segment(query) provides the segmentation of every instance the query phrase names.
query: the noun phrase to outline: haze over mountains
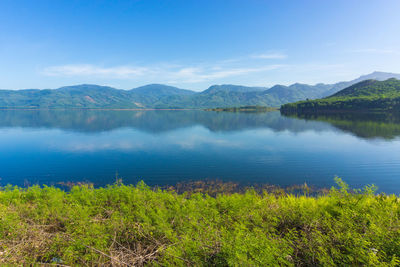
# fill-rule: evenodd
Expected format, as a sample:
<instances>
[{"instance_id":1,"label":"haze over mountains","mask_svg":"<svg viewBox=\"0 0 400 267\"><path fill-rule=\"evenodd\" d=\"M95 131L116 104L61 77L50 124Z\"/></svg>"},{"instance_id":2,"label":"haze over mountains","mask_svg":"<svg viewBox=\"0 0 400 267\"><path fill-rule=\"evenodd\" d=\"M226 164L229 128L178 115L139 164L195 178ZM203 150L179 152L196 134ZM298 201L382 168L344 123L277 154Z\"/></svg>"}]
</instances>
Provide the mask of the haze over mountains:
<instances>
[{"instance_id":1,"label":"haze over mountains","mask_svg":"<svg viewBox=\"0 0 400 267\"><path fill-rule=\"evenodd\" d=\"M63 87L56 89L48 89L40 90L36 89L20 90L0 90L0 108L119 108L134 109L153 108L157 109L166 108L209 108L254 105L277 107L283 104L308 99L314 99L329 96L360 81L369 79L380 80L385 80L389 78L395 78L400 79L400 74L380 72L374 72L351 81L328 84L321 84L311 85L296 83L289 86L277 85L270 88L264 87L251 87L225 84L221 85L214 85L201 92L196 92L160 84L151 84L128 90L115 89L111 87L87 84Z\"/></svg>"}]
</instances>

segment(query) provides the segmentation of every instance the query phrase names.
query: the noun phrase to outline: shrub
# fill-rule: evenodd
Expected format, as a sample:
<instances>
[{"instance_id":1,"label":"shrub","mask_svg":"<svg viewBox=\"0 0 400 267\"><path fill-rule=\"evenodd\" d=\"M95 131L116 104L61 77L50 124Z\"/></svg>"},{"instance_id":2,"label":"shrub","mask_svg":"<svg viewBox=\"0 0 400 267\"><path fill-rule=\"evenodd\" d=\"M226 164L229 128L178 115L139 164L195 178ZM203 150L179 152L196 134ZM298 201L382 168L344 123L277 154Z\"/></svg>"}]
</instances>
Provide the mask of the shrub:
<instances>
[{"instance_id":1,"label":"shrub","mask_svg":"<svg viewBox=\"0 0 400 267\"><path fill-rule=\"evenodd\" d=\"M313 265L381 265L394 266L400 264L400 202L398 197L393 195L377 194L375 186L368 186L359 191L351 191L341 180L337 180L340 187L331 189L327 194L315 196L283 194L259 193L251 189L243 193L219 194L214 197L202 193L180 194L170 190L152 189L143 183L133 186L115 184L101 189L86 185L75 186L69 191L63 191L55 187L37 186L26 188L7 186L0 191L0 264L38 264L49 263L71 265L212 265L220 266L241 265L249 266L262 265L308 266Z\"/></svg>"}]
</instances>

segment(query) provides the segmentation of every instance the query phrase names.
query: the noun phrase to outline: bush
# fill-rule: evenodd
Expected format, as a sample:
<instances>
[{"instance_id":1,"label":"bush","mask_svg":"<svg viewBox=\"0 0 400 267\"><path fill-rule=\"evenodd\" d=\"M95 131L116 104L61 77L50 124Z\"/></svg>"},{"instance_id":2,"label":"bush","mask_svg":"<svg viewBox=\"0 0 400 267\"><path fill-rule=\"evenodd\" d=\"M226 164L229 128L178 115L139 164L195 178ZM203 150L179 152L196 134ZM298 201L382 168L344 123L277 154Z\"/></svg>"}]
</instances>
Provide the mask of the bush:
<instances>
[{"instance_id":1,"label":"bush","mask_svg":"<svg viewBox=\"0 0 400 267\"><path fill-rule=\"evenodd\" d=\"M251 189L243 193L219 194L215 197L200 193L188 194L178 194L172 190L151 189L143 183L133 186L117 184L102 188L94 188L88 185L75 186L69 192L53 187L37 187L22 188L7 186L0 191L0 264L38 264L49 263L71 265L209 265L225 266L236 265L286 265L290 266L329 265L381 265L394 266L400 264L400 202L398 197L381 194L376 195L374 185L359 191L350 191L346 184L338 179L339 188L332 188L327 194L312 197L305 195L258 193Z\"/></svg>"}]
</instances>

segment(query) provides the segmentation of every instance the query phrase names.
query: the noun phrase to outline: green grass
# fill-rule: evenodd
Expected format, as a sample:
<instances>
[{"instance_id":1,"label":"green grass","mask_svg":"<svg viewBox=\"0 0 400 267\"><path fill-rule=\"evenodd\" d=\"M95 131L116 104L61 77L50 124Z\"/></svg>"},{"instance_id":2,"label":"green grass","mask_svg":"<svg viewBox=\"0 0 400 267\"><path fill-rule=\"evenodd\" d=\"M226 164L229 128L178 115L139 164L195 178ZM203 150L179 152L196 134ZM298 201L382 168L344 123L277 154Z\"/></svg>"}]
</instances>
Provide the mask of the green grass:
<instances>
[{"instance_id":1,"label":"green grass","mask_svg":"<svg viewBox=\"0 0 400 267\"><path fill-rule=\"evenodd\" d=\"M150 265L163 266L167 265L226 266L298 266L369 265L394 266L400 264L400 201L397 196L377 195L373 186L354 192L338 179L339 189L332 188L327 194L316 196L262 193L250 189L244 193L219 194L214 197L200 193L178 194L170 190L151 189L143 183L133 186L117 184L102 188L94 188L88 185L76 186L67 191L52 187L33 186L28 188L6 187L0 191L0 264L32 264L49 263L69 265Z\"/></svg>"}]
</instances>

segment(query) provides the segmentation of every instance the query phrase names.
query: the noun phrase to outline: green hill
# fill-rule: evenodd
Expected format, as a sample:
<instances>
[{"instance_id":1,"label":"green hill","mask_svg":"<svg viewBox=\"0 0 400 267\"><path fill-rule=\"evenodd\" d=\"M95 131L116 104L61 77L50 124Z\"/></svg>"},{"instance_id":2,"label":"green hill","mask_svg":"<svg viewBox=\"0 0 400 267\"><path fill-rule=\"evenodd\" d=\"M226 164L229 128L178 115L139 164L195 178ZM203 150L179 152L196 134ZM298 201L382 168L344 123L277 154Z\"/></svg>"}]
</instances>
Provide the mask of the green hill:
<instances>
[{"instance_id":1,"label":"green hill","mask_svg":"<svg viewBox=\"0 0 400 267\"><path fill-rule=\"evenodd\" d=\"M393 78L384 81L370 80L362 81L346 88L328 97L321 99L303 101L282 105L281 110L282 114L305 113L313 113L336 112L354 111L379 112L383 111L388 112L400 112L400 80Z\"/></svg>"}]
</instances>

